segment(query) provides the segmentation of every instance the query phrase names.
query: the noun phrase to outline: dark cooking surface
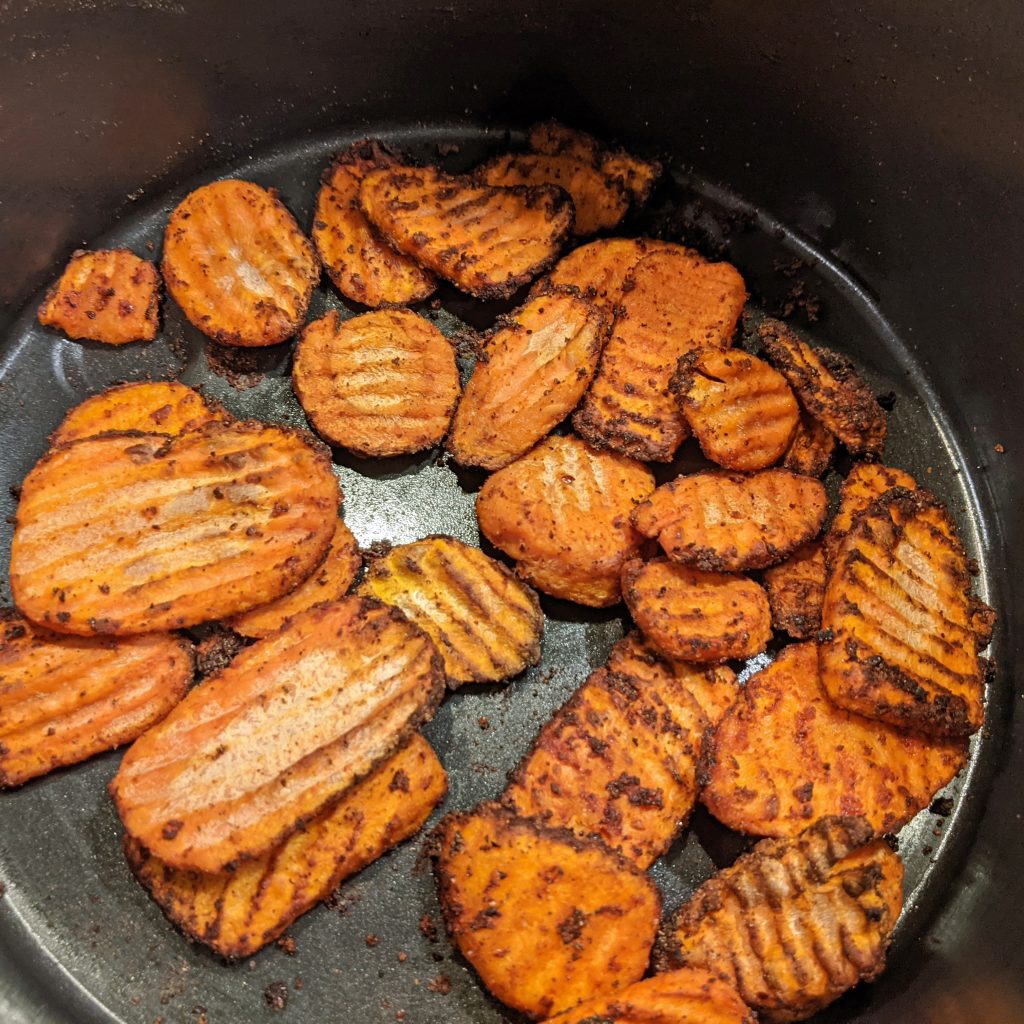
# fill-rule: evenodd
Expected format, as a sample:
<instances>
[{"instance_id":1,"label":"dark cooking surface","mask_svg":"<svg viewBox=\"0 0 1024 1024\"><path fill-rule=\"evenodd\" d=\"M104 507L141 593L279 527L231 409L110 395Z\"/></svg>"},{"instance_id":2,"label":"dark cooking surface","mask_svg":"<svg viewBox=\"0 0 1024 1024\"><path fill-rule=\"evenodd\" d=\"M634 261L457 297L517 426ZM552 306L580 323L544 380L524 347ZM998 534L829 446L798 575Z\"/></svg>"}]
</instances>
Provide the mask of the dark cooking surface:
<instances>
[{"instance_id":1,"label":"dark cooking surface","mask_svg":"<svg viewBox=\"0 0 1024 1024\"><path fill-rule=\"evenodd\" d=\"M191 1022L205 1006L211 1024L246 1024L267 1014L263 993L272 982L287 982L288 1004L279 1021L367 1023L393 1021L400 1010L420 1024L487 1024L506 1019L442 936L434 943L418 927L424 913L440 925L431 874L417 863L418 839L382 859L344 887L339 907L316 909L290 929L298 950L293 958L273 946L247 963L226 967L200 947L189 947L131 879L120 855L120 826L104 788L120 757L114 753L0 796L0 878L6 885L0 941L21 935L14 957L25 966L55 957L84 991L75 1021ZM820 320L811 328L823 341L854 356L877 391L895 395L886 459L907 469L951 504L970 553L984 562L982 537L990 527L976 499L974 470L910 354L862 291L822 255L725 192L683 176L658 191L641 222L624 226L622 234L659 230L735 261L759 305L772 312L792 297L821 301ZM257 385L239 392L207 368L206 342L167 300L160 340L119 350L66 341L34 324L32 303L0 349L0 438L3 516L14 509L7 486L17 484L45 448L45 437L72 404L117 380L174 375L224 402L234 414L292 423L305 422L290 389L288 345L252 355L264 377ZM594 613L545 598L544 662L507 687L468 687L448 699L426 731L449 771L450 793L441 810L466 807L501 790L504 778L546 718L597 664L621 633L620 609ZM477 541L472 498L484 476L440 464L435 454L367 464L336 451L346 520L363 545L382 539L403 542L437 531ZM950 819L925 811L900 837L908 872L907 906L891 957L893 964L910 955L917 935L957 878L960 858L983 797L999 736L985 731L970 769L949 789L956 802ZM315 137L218 170L276 187L307 229L318 175L329 153L350 141L350 136ZM653 871L670 910L743 843L698 811L692 826ZM456 171L503 144L504 133L419 129L390 135L423 160L459 146L444 162ZM127 244L141 254L159 240L168 212L187 187L137 211L96 244ZM470 326L485 328L507 305L483 305L445 289L440 312L421 307L448 335ZM828 1020L872 1019L872 991L865 988L828 1011ZM342 306L335 291L323 285L315 295L310 317ZM2 526L0 552L4 581L11 527ZM445 995L432 983L442 975L452 981ZM694 462L692 440L680 459Z\"/></svg>"}]
</instances>

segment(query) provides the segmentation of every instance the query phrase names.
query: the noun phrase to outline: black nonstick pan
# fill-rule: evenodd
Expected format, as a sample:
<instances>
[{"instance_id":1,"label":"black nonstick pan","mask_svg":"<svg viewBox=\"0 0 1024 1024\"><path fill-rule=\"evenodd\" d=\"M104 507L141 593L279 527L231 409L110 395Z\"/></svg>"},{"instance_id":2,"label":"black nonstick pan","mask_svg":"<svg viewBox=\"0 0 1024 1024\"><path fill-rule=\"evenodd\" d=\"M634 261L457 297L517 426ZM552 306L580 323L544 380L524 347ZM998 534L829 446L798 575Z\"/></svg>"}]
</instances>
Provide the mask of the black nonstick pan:
<instances>
[{"instance_id":1,"label":"black nonstick pan","mask_svg":"<svg viewBox=\"0 0 1024 1024\"><path fill-rule=\"evenodd\" d=\"M1024 825L1020 587L1010 555L1024 542L1018 428L1024 398L1020 224L1024 222L1024 90L1018 55L1024 21L1020 6L989 1L976 7L709 3L349 3L128 2L0 4L0 516L14 511L12 494L68 406L115 381L180 375L240 414L300 424L303 416L290 392L288 345L250 355L230 382L207 361L208 345L167 300L160 340L118 351L68 342L34 324L35 302L74 247L115 243L157 253L168 210L191 186L230 173L273 186L307 228L318 174L331 151L373 133L456 171L507 145L531 119L552 115L663 158L670 171L645 213L622 229L678 239L735 262L747 279L755 312L792 308L794 323L856 359L877 392L892 398L887 459L910 470L949 503L982 570L977 586L1000 611L986 729L977 737L971 767L899 837L908 870L907 908L883 979L850 994L821 1016L826 1021L1024 1021ZM275 947L229 967L180 937L130 877L120 854L120 827L104 788L120 756L114 753L0 796L0 1023L241 1024L245 1021L486 1024L515 1019L488 997L444 938L430 874L414 840L376 863L291 929L295 956ZM619 610L593 614L547 599L543 664L504 687L469 687L449 698L427 731L451 774L447 811L495 794L545 718L602 659L623 628ZM476 541L472 499L482 479L426 457L367 464L335 452L348 521L363 544L443 532ZM670 908L745 845L701 812L653 874ZM440 309L423 308L448 334L489 325L508 305L481 305L444 290ZM324 283L309 315L344 304ZM273 1011L264 995L277 982L288 991L285 1009ZM0 529L0 574L5 578L11 526Z\"/></svg>"}]
</instances>

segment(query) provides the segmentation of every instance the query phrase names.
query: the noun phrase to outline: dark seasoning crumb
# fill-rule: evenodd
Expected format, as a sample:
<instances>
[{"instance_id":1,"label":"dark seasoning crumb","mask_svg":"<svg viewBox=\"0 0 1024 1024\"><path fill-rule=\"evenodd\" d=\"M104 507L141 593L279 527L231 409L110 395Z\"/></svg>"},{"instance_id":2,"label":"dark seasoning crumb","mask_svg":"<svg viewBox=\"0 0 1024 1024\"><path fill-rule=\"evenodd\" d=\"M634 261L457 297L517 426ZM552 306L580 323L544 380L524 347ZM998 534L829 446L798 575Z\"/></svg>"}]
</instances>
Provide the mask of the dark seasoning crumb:
<instances>
[{"instance_id":1,"label":"dark seasoning crumb","mask_svg":"<svg viewBox=\"0 0 1024 1024\"><path fill-rule=\"evenodd\" d=\"M267 986L263 994L263 999L266 1004L272 1011L276 1012L284 1010L287 1004L288 996L288 988L285 982L281 981L274 981Z\"/></svg>"}]
</instances>

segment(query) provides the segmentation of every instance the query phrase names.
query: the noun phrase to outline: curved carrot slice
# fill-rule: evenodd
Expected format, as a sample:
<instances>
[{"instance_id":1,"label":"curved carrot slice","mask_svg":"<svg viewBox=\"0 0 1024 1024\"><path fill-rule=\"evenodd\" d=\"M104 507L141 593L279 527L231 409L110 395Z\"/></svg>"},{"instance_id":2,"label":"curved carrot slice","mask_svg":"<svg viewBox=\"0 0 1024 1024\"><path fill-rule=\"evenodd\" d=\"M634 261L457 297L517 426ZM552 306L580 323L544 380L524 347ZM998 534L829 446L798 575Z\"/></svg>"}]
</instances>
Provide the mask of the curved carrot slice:
<instances>
[{"instance_id":1,"label":"curved carrot slice","mask_svg":"<svg viewBox=\"0 0 1024 1024\"><path fill-rule=\"evenodd\" d=\"M334 806L360 780L403 745L419 725L430 718L443 692L442 662L429 638L394 610L361 598L347 598L297 615L280 631L242 651L228 667L199 686L162 722L139 739L126 754L109 788L128 832L150 852L173 867L216 872L270 850L298 828Z\"/></svg>"},{"instance_id":2,"label":"curved carrot slice","mask_svg":"<svg viewBox=\"0 0 1024 1024\"><path fill-rule=\"evenodd\" d=\"M238 613L286 594L311 574L326 553L337 516L339 492L327 449L305 432L253 422L213 423L175 438L150 434L116 434L84 439L50 450L25 479L17 512L11 556L11 590L16 605L29 618L64 633L126 635L177 628Z\"/></svg>"}]
</instances>

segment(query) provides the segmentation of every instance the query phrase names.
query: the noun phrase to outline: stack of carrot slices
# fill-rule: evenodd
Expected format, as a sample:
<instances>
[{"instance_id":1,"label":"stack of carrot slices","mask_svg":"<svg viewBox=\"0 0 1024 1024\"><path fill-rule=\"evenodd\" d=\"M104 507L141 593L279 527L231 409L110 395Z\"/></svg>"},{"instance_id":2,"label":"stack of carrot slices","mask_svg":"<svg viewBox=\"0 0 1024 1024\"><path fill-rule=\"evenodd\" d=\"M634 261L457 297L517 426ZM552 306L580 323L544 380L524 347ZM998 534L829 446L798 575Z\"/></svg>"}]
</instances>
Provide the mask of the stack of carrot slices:
<instances>
[{"instance_id":1,"label":"stack of carrot slices","mask_svg":"<svg viewBox=\"0 0 1024 1024\"><path fill-rule=\"evenodd\" d=\"M292 385L313 432L236 418L179 381L115 386L70 411L22 487L11 553L12 608L0 621L0 785L10 787L130 742L111 786L130 868L180 930L228 958L252 955L354 873L421 828L448 791L444 766L419 732L450 688L512 679L541 659L544 596L600 609L623 603L635 626L546 724L494 800L444 816L429 840L448 934L494 996L532 1018L555 1022L800 1021L880 970L902 906L903 863L887 841L966 765L968 738L984 724L985 659L995 614L971 592L968 559L948 510L905 471L883 464L887 416L855 365L785 324L749 310L741 272L669 240L608 236L655 188L661 166L549 121L530 130L525 150L497 155L466 175L418 164L376 139L340 152L323 172L309 239L272 188L227 178L191 192L169 216L160 267L123 250L77 252L39 311L40 321L70 338L118 345L156 337L161 280L188 320L217 344L266 347L296 338ZM480 531L510 566L451 536L364 551L338 514L342 496L329 445L371 459L444 448L450 461L490 472L476 498ZM677 839L698 801L730 828L762 840L665 920L649 868ZM454 345L416 305L444 284L479 299L519 299L477 342L477 359L464 387ZM220 669L197 676L194 641L214 628L233 638ZM656 486L655 464L671 464L691 436L709 465ZM306 314L323 270L346 302L310 323ZM853 460L833 516L822 480L843 448ZM759 655L765 666L739 686L735 662Z\"/></svg>"}]
</instances>

